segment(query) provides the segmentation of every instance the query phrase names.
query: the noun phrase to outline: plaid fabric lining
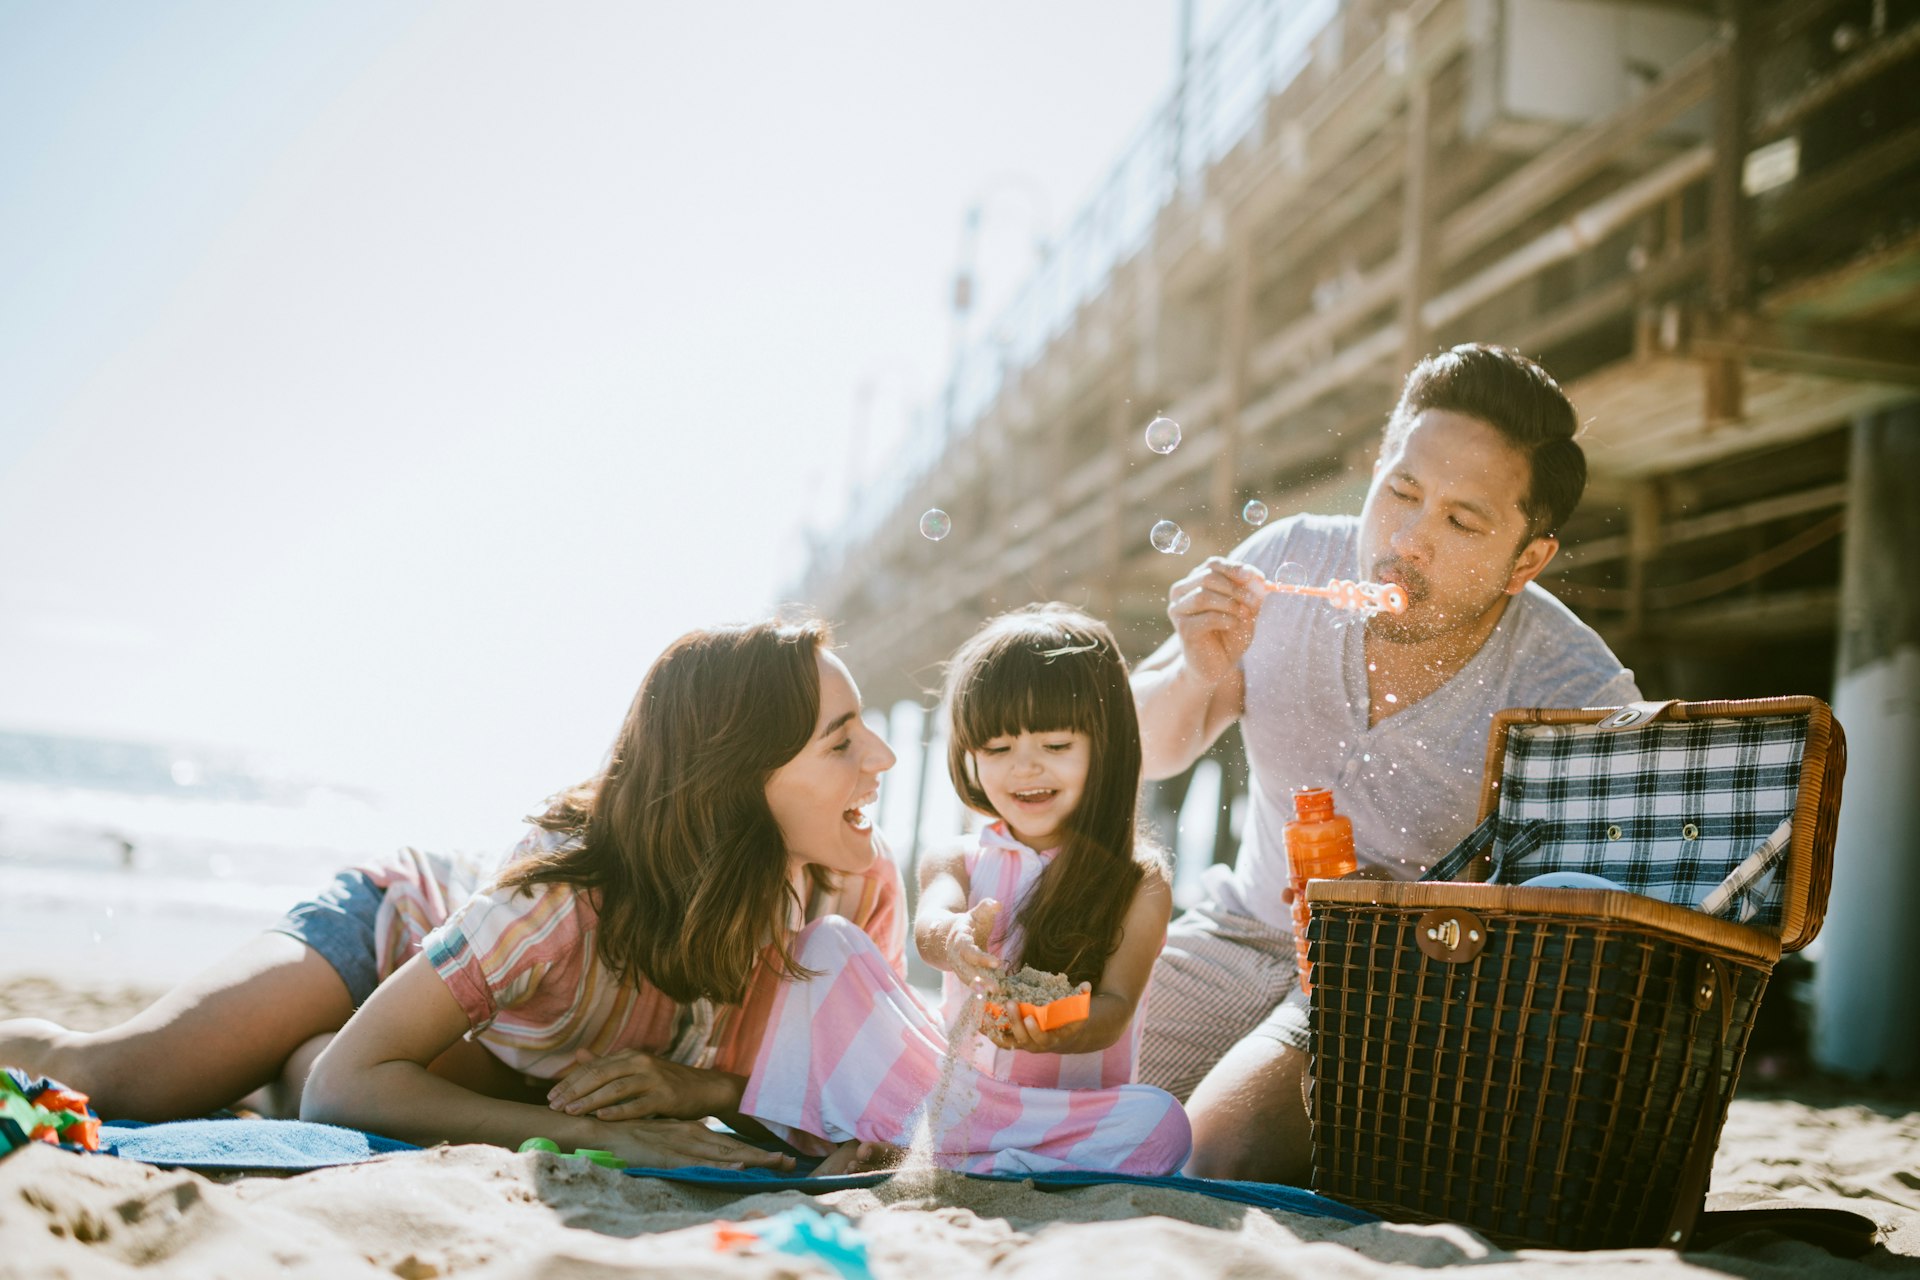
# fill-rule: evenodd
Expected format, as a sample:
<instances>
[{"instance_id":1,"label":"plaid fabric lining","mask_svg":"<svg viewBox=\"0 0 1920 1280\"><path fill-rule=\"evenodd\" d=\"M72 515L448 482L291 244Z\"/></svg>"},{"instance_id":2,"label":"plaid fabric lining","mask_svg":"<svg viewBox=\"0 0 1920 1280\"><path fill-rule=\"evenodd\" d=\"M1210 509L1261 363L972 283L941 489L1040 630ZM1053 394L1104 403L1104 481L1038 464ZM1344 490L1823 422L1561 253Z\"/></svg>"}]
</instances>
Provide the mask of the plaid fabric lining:
<instances>
[{"instance_id":1,"label":"plaid fabric lining","mask_svg":"<svg viewBox=\"0 0 1920 1280\"><path fill-rule=\"evenodd\" d=\"M1790 846L1792 831L1792 818L1784 819L1763 845L1701 902L1699 909L1709 914L1725 916L1749 923L1762 916L1775 895L1779 869L1784 865Z\"/></svg>"},{"instance_id":2,"label":"plaid fabric lining","mask_svg":"<svg viewBox=\"0 0 1920 1280\"><path fill-rule=\"evenodd\" d=\"M1512 883L1551 871L1579 871L1608 877L1630 890L1684 906L1696 906L1775 835L1795 809L1808 722L1806 716L1766 716L1652 724L1624 732L1605 732L1592 725L1514 725L1509 732L1493 846L1496 883ZM1720 903L1723 911L1760 927L1779 924L1778 876Z\"/></svg>"}]
</instances>

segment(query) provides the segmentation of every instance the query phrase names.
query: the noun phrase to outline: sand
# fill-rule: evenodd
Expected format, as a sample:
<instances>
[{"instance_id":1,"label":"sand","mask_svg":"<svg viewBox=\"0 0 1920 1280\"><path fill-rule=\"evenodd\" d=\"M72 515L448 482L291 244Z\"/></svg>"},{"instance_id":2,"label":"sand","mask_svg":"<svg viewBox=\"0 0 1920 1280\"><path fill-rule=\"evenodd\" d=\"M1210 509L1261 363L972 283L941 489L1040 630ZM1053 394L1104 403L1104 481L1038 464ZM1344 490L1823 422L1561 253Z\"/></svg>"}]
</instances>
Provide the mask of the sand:
<instances>
[{"instance_id":1,"label":"sand","mask_svg":"<svg viewBox=\"0 0 1920 1280\"><path fill-rule=\"evenodd\" d=\"M850 1216L868 1241L877 1280L1094 1274L1104 1277L1320 1275L1362 1277L1471 1265L1477 1277L1562 1271L1657 1278L1729 1275L1799 1279L1920 1273L1920 1116L1913 1099L1818 1083L1736 1098L1723 1138L1710 1205L1784 1199L1853 1209L1883 1224L1882 1244L1854 1261L1769 1232L1749 1232L1708 1251L1507 1252L1460 1226L1344 1225L1167 1190L1109 1186L1061 1192L947 1179L918 1192L895 1184L810 1198L794 1191L741 1197L623 1175L573 1161L476 1146L447 1147L297 1176L205 1176L36 1146L0 1161L0 1276L328 1277L825 1276L831 1273L787 1255L716 1252L712 1223L752 1218L807 1203ZM94 1026L139 1003L139 992L15 980L0 989L0 1017L26 1010Z\"/></svg>"},{"instance_id":2,"label":"sand","mask_svg":"<svg viewBox=\"0 0 1920 1280\"><path fill-rule=\"evenodd\" d=\"M1077 986L1064 975L1041 970L1028 966L1001 978L992 998L996 1003L989 1006L988 1022L1006 1028L1018 1014L1018 1006L1022 1003L1041 1007L1074 994Z\"/></svg>"}]
</instances>

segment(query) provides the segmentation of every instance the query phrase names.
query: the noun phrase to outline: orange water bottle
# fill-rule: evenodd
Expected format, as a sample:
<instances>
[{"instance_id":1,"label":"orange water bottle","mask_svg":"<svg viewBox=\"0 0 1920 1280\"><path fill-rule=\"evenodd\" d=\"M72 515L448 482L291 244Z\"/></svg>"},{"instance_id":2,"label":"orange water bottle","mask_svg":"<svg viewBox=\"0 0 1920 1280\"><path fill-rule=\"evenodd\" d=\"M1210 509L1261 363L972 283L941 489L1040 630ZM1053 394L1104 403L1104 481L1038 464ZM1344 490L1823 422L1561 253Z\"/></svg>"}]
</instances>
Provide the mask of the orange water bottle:
<instances>
[{"instance_id":1,"label":"orange water bottle","mask_svg":"<svg viewBox=\"0 0 1920 1280\"><path fill-rule=\"evenodd\" d=\"M1332 791L1327 788L1298 787L1292 795L1295 817L1282 828L1293 892L1292 915L1301 991L1310 990L1310 969L1307 938L1309 911L1305 890L1308 879L1340 878L1358 869L1351 820L1334 812Z\"/></svg>"}]
</instances>

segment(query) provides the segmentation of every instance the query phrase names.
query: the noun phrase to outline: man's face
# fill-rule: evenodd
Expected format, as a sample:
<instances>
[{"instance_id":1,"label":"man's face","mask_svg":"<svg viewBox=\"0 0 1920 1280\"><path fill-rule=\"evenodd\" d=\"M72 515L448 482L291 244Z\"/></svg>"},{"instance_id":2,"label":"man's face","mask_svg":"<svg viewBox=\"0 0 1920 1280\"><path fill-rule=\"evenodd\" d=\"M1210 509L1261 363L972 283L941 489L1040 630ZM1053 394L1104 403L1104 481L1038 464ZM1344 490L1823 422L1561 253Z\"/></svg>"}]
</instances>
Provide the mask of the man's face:
<instances>
[{"instance_id":1,"label":"man's face","mask_svg":"<svg viewBox=\"0 0 1920 1280\"><path fill-rule=\"evenodd\" d=\"M1420 642L1473 626L1508 595L1518 592L1542 570L1558 546L1553 538L1532 538L1522 505L1531 481L1530 462L1492 427L1476 419L1443 410L1422 411L1399 440L1384 446L1363 510L1360 546L1362 572L1371 580L1400 583L1408 595L1409 609L1402 615L1379 614L1368 626L1377 637L1400 643Z\"/></svg>"}]
</instances>

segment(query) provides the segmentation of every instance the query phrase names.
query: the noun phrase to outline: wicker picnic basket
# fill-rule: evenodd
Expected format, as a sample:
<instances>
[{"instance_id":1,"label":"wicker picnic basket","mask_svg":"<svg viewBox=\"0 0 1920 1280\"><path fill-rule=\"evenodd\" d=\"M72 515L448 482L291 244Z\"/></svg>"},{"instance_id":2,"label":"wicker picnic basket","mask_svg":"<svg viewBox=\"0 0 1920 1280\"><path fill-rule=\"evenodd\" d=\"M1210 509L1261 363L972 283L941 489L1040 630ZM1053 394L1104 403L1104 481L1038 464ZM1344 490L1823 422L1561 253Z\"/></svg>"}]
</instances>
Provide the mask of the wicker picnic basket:
<instances>
[{"instance_id":1,"label":"wicker picnic basket","mask_svg":"<svg viewBox=\"0 0 1920 1280\"><path fill-rule=\"evenodd\" d=\"M1702 1207L1713 1155L1756 1010L1778 956L1812 941L1824 916L1845 753L1844 736L1826 704L1809 697L1577 710L1514 709L1497 715L1490 737L1479 827L1424 882L1316 881L1309 883L1312 1045L1309 1084L1314 1190L1399 1220L1464 1222L1500 1244L1574 1248L1684 1246ZM1517 887L1541 871L1597 873L1631 890Z\"/></svg>"}]
</instances>

